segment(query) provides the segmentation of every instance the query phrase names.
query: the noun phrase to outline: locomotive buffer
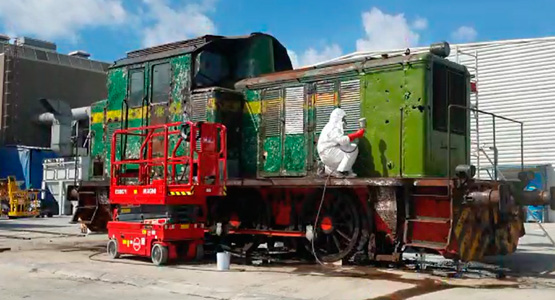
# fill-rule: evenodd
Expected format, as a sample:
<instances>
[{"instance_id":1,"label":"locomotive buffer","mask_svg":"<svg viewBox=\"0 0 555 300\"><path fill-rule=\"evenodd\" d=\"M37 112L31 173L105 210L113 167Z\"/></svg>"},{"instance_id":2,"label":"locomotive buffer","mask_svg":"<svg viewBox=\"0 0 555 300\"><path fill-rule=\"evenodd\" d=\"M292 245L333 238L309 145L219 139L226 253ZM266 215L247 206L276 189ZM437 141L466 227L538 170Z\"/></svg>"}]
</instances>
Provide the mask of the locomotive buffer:
<instances>
[{"instance_id":1,"label":"locomotive buffer","mask_svg":"<svg viewBox=\"0 0 555 300\"><path fill-rule=\"evenodd\" d=\"M226 127L220 124L214 123L180 123L174 123L118 130L114 132L111 145L111 156L110 203L114 206L113 219L107 224L109 240L107 246L107 252L111 258L117 258L122 254L127 254L148 257L157 265L165 264L168 260L182 257L190 259L203 257L204 225L206 221L207 209L206 198L225 195L227 174Z\"/></svg>"}]
</instances>

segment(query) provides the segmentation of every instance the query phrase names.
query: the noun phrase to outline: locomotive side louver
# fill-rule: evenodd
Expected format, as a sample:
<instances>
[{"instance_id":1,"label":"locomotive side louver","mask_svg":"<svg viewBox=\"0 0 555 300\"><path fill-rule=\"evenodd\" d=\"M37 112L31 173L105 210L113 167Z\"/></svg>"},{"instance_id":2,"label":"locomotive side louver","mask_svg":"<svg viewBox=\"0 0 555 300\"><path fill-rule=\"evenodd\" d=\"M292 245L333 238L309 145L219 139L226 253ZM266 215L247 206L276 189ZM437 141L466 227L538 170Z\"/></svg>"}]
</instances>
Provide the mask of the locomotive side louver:
<instances>
[{"instance_id":1,"label":"locomotive side louver","mask_svg":"<svg viewBox=\"0 0 555 300\"><path fill-rule=\"evenodd\" d=\"M358 129L358 120L360 117L360 82L359 78L354 80L342 81L340 85L339 99L341 108L346 112L346 118L347 124L344 129L346 131L354 131Z\"/></svg>"},{"instance_id":2,"label":"locomotive side louver","mask_svg":"<svg viewBox=\"0 0 555 300\"><path fill-rule=\"evenodd\" d=\"M293 87L285 89L285 134L302 134L304 131L304 112L303 108L304 100L304 87Z\"/></svg>"}]
</instances>

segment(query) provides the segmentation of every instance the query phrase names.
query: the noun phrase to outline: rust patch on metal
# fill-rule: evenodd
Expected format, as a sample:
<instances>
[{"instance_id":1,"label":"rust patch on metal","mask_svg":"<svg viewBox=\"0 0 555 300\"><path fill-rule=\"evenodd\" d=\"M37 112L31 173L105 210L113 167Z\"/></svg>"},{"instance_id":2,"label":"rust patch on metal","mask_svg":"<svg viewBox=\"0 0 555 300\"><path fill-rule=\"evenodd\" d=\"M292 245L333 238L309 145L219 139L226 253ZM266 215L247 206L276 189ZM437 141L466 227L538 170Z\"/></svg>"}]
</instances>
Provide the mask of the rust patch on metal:
<instances>
[{"instance_id":1,"label":"rust patch on metal","mask_svg":"<svg viewBox=\"0 0 555 300\"><path fill-rule=\"evenodd\" d=\"M375 212L377 213L390 229L393 235L395 235L397 230L397 203L396 192L394 188L377 188L376 191L376 201L374 205Z\"/></svg>"}]
</instances>

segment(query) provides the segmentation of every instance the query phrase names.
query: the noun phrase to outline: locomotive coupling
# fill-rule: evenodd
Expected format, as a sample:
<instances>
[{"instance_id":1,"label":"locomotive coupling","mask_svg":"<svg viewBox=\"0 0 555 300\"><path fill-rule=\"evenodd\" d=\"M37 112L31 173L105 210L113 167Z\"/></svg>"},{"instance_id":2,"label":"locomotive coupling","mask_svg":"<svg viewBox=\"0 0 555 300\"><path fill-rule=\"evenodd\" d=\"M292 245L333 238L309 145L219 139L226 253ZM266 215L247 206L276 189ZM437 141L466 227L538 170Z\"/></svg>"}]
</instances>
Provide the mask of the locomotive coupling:
<instances>
[{"instance_id":1,"label":"locomotive coupling","mask_svg":"<svg viewBox=\"0 0 555 300\"><path fill-rule=\"evenodd\" d=\"M468 193L465 197L466 203L477 205L484 205L498 203L503 199L507 199L503 202L507 202L522 206L526 206L530 205L539 206L549 205L553 210L555 207L555 187L551 187L549 191L541 191L537 190L533 191L521 191L516 194L508 194L503 191L490 189L483 191L475 191Z\"/></svg>"},{"instance_id":2,"label":"locomotive coupling","mask_svg":"<svg viewBox=\"0 0 555 300\"><path fill-rule=\"evenodd\" d=\"M482 191L475 191L468 193L465 197L465 202L469 204L478 205L486 205L494 203L498 203L500 200L500 195L499 190L495 190L489 189L488 190Z\"/></svg>"},{"instance_id":3,"label":"locomotive coupling","mask_svg":"<svg viewBox=\"0 0 555 300\"><path fill-rule=\"evenodd\" d=\"M537 191L539 190L531 191L523 191L521 196L517 203L520 205L532 205L536 206L549 205L552 207L551 208L555 207L555 202L553 198L555 195L554 187L549 191Z\"/></svg>"}]
</instances>

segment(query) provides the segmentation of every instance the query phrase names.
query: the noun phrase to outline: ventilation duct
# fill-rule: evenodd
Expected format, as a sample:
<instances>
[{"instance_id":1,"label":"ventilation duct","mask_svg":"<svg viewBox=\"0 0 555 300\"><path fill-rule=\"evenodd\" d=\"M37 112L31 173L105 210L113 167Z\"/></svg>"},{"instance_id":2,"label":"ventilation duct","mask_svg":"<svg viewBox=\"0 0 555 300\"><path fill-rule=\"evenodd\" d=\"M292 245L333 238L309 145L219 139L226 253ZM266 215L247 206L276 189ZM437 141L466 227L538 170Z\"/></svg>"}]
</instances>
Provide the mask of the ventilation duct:
<instances>
[{"instance_id":1,"label":"ventilation duct","mask_svg":"<svg viewBox=\"0 0 555 300\"><path fill-rule=\"evenodd\" d=\"M51 147L54 152L61 156L70 156L72 153L71 126L72 120L72 111L69 105L63 101L50 99L41 99L40 102L47 111L52 117L51 140Z\"/></svg>"}]
</instances>

